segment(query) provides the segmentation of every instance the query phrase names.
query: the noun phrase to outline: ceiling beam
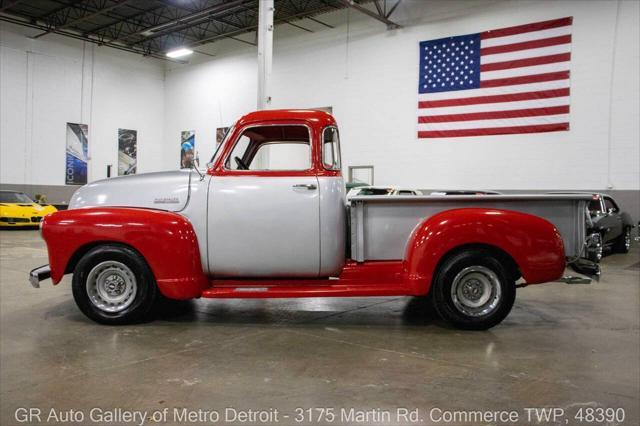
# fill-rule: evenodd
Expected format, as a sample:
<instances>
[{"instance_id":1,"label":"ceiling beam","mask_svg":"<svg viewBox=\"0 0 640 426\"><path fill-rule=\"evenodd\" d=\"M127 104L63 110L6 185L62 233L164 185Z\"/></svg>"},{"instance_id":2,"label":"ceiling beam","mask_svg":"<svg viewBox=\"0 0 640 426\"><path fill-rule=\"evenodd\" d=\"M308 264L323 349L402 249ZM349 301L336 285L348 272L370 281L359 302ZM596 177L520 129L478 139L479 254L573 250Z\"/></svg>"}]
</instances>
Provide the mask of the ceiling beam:
<instances>
[{"instance_id":1,"label":"ceiling beam","mask_svg":"<svg viewBox=\"0 0 640 426\"><path fill-rule=\"evenodd\" d=\"M243 34L256 32L259 0L219 0L214 2L210 0L179 0L151 0L146 4L148 9L142 9L137 0L49 0L49 4L54 3L62 7L42 13L24 12L19 8L11 9L11 7L25 0L0 0L0 8L10 9L0 15L14 19L10 21L42 30L33 37L37 38L52 33L59 34L122 50L154 57L164 57L165 51L178 45L193 48L217 40L227 38L252 45L256 43L237 37ZM295 20L307 19L329 28L334 27L314 17L321 13L346 7L363 8L362 4L370 0L347 1L348 5L340 0L321 0L317 2L309 0L281 0L280 9L276 5L274 24L284 24L293 26L303 31L314 32L314 28ZM377 5L388 18L386 0L376 0ZM377 15L372 6L368 12ZM101 15L101 20L91 19Z\"/></svg>"},{"instance_id":2,"label":"ceiling beam","mask_svg":"<svg viewBox=\"0 0 640 426\"><path fill-rule=\"evenodd\" d=\"M380 14L370 10L357 3L353 0L337 0L341 3L346 6L356 10L381 22L386 24L389 30L401 28L400 25L388 19L389 13L386 17L384 14ZM380 6L375 2L376 7ZM395 10L396 5L391 9Z\"/></svg>"},{"instance_id":3,"label":"ceiling beam","mask_svg":"<svg viewBox=\"0 0 640 426\"><path fill-rule=\"evenodd\" d=\"M155 12L159 9L165 8L163 6L159 5L146 10L142 10L137 13L132 15L128 15L125 20L118 20L115 17L116 21L93 28L90 30L86 31L86 34L98 35L101 31L109 29L110 27L114 27L118 25L124 24L137 25L130 21L136 21L137 18L143 18L147 15L152 14L155 16Z\"/></svg>"},{"instance_id":4,"label":"ceiling beam","mask_svg":"<svg viewBox=\"0 0 640 426\"><path fill-rule=\"evenodd\" d=\"M36 39L53 32L56 30L59 30L67 28L73 25L87 20L100 15L104 14L117 8L125 5L134 0L122 0L117 3L112 5L108 7L103 8L78 18L71 21L66 22L60 26L56 26L42 33L33 36L30 38Z\"/></svg>"},{"instance_id":5,"label":"ceiling beam","mask_svg":"<svg viewBox=\"0 0 640 426\"><path fill-rule=\"evenodd\" d=\"M24 1L25 0L18 0L8 1L10 0L5 1L3 0L0 4L0 12L8 9Z\"/></svg>"},{"instance_id":6,"label":"ceiling beam","mask_svg":"<svg viewBox=\"0 0 640 426\"><path fill-rule=\"evenodd\" d=\"M326 27L331 28L336 28L332 25L328 24L313 17L309 16L304 19L307 19L320 24Z\"/></svg>"},{"instance_id":7,"label":"ceiling beam","mask_svg":"<svg viewBox=\"0 0 640 426\"><path fill-rule=\"evenodd\" d=\"M313 33L314 31L310 29L298 25L286 20L283 20L284 23L299 29L303 30L307 32Z\"/></svg>"},{"instance_id":8,"label":"ceiling beam","mask_svg":"<svg viewBox=\"0 0 640 426\"><path fill-rule=\"evenodd\" d=\"M183 61L172 60L164 56L153 52L149 53L139 49L124 46L109 42L105 42L66 30L53 30L54 33L66 36L72 38L89 42L102 46L102 45L132 53L141 54L144 56L149 56L158 59L166 60L172 62L178 62L182 63ZM22 19L4 14L0 14L0 21L4 21L12 23L42 30L50 29L46 25L35 23L29 21L30 18L25 17Z\"/></svg>"},{"instance_id":9,"label":"ceiling beam","mask_svg":"<svg viewBox=\"0 0 640 426\"><path fill-rule=\"evenodd\" d=\"M145 33L150 32L154 33L141 40L128 44L133 45L141 43L161 36L166 35L185 29L192 25L194 21L199 19L203 20L212 19L216 13L229 13L229 9L254 3L254 0L237 0L216 5L191 14L186 15L172 21L157 25L157 26L146 28L138 32L136 35L142 35Z\"/></svg>"}]
</instances>

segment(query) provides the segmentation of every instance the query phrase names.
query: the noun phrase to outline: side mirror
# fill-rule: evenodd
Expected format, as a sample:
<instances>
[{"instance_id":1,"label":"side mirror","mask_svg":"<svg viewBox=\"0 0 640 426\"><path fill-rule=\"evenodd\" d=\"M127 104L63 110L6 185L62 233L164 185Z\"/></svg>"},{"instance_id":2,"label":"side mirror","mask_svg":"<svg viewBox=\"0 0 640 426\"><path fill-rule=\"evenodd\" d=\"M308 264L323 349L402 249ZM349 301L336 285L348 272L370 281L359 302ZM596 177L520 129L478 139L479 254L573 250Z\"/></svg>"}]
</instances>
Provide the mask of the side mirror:
<instances>
[{"instance_id":1,"label":"side mirror","mask_svg":"<svg viewBox=\"0 0 640 426\"><path fill-rule=\"evenodd\" d=\"M195 170L198 174L200 177L200 181L204 180L204 176L200 170L199 169L199 155L197 151L196 150L193 157L189 160L188 164L190 168Z\"/></svg>"}]
</instances>

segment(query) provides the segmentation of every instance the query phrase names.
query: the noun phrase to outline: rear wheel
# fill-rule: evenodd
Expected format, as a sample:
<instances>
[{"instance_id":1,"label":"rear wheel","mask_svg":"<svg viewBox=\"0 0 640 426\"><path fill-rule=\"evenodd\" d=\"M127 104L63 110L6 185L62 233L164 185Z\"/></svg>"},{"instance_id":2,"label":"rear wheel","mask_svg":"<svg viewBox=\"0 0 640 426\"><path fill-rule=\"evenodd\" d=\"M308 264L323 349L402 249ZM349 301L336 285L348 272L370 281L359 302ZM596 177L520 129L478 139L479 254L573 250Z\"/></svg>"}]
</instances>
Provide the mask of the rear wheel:
<instances>
[{"instance_id":1,"label":"rear wheel","mask_svg":"<svg viewBox=\"0 0 640 426\"><path fill-rule=\"evenodd\" d=\"M511 311L515 298L515 282L502 263L490 251L478 249L458 253L446 259L439 269L435 277L431 291L434 308L442 318L459 328L473 330L484 330L499 324Z\"/></svg>"},{"instance_id":2,"label":"rear wheel","mask_svg":"<svg viewBox=\"0 0 640 426\"><path fill-rule=\"evenodd\" d=\"M618 237L615 242L613 248L615 252L622 253L628 253L631 247L631 228L626 226L621 236Z\"/></svg>"},{"instance_id":3,"label":"rear wheel","mask_svg":"<svg viewBox=\"0 0 640 426\"><path fill-rule=\"evenodd\" d=\"M104 324L125 324L138 322L147 318L150 314L159 294L152 272L141 255L129 247L117 245L103 245L92 249L81 258L74 271L72 287L74 299L79 308L86 316L95 321Z\"/></svg>"}]
</instances>

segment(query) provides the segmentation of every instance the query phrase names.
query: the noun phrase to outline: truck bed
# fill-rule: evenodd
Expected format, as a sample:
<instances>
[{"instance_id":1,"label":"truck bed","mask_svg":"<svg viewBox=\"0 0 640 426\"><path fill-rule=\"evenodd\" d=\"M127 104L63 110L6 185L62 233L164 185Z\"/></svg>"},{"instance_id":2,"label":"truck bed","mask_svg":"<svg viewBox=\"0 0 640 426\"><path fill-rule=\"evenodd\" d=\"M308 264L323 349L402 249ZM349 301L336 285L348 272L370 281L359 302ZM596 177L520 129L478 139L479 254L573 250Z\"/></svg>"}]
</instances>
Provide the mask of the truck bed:
<instances>
[{"instance_id":1,"label":"truck bed","mask_svg":"<svg viewBox=\"0 0 640 426\"><path fill-rule=\"evenodd\" d=\"M358 196L350 198L350 223L351 257L356 261L402 259L409 236L413 229L425 219L445 210L481 207L517 211L541 217L554 224L563 238L565 253L568 258L573 258L581 255L586 237L586 208L592 197L587 194L557 195L471 195L449 196Z\"/></svg>"}]
</instances>

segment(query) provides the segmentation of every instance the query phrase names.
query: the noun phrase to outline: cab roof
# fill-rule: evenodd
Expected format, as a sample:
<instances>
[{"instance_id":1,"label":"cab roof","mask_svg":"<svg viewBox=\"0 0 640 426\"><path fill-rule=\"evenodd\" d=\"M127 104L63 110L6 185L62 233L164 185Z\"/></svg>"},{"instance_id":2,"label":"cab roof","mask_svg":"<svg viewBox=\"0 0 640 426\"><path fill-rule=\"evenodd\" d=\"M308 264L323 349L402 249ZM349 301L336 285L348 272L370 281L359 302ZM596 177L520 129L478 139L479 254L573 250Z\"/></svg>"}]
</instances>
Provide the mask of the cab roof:
<instances>
[{"instance_id":1,"label":"cab roof","mask_svg":"<svg viewBox=\"0 0 640 426\"><path fill-rule=\"evenodd\" d=\"M332 125L336 124L334 117L330 114L323 111L307 109L280 109L278 110L264 110L252 112L245 115L238 120L237 125L241 126L252 123L268 121L277 121L300 120L314 123L321 126Z\"/></svg>"}]
</instances>

